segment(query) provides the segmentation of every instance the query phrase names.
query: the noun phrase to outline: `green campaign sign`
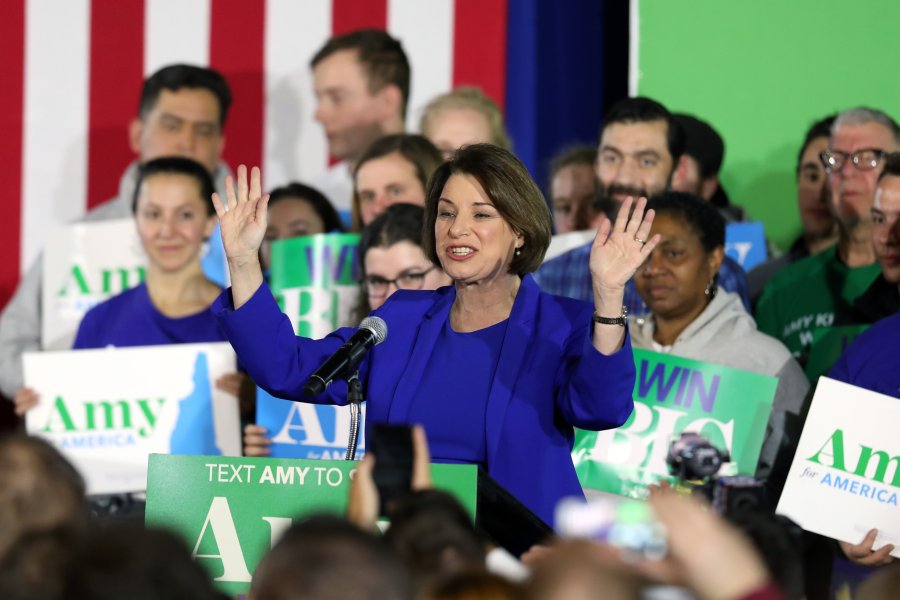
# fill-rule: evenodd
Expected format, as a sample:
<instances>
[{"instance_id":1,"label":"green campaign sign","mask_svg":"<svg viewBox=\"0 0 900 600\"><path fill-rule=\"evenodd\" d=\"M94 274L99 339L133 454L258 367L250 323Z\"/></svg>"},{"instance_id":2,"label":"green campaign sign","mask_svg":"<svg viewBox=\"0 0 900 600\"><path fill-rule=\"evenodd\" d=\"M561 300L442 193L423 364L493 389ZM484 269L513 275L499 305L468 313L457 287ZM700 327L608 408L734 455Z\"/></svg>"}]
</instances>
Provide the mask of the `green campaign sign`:
<instances>
[{"instance_id":1,"label":"green campaign sign","mask_svg":"<svg viewBox=\"0 0 900 600\"><path fill-rule=\"evenodd\" d=\"M217 585L223 592L235 597L248 594L253 572L265 553L297 517L318 512L344 513L350 486L357 462L337 461L153 454L149 459L147 483L146 525L170 529L185 540L195 560L206 568ZM434 464L431 468L435 486L454 494L474 518L477 487L477 467L473 465Z\"/></svg>"},{"instance_id":2,"label":"green campaign sign","mask_svg":"<svg viewBox=\"0 0 900 600\"><path fill-rule=\"evenodd\" d=\"M812 382L816 382L820 376L825 376L841 355L854 340L870 326L865 324L832 327L828 328L821 328L814 330L813 337L805 367L807 378Z\"/></svg>"},{"instance_id":3,"label":"green campaign sign","mask_svg":"<svg viewBox=\"0 0 900 600\"><path fill-rule=\"evenodd\" d=\"M303 337L320 338L340 327L351 323L351 315L358 299L359 285L358 234L335 233L306 236L272 242L270 251L271 261L270 286L280 306L292 322L296 334Z\"/></svg>"},{"instance_id":4,"label":"green campaign sign","mask_svg":"<svg viewBox=\"0 0 900 600\"><path fill-rule=\"evenodd\" d=\"M359 298L358 234L322 234L272 242L270 251L271 261L270 286L282 310L289 318L297 335L310 338L321 338L340 327L354 324L352 315ZM350 420L350 408L327 405L306 405L276 398L258 388L256 422L268 428L273 438L272 456L280 457L325 459L342 457L346 449ZM364 454L365 442L361 434L359 444L359 458Z\"/></svg>"},{"instance_id":5,"label":"green campaign sign","mask_svg":"<svg viewBox=\"0 0 900 600\"><path fill-rule=\"evenodd\" d=\"M580 481L585 488L640 498L646 496L646 485L669 478L665 460L671 441L685 431L698 432L718 448L727 449L740 474L752 475L755 471L777 385L776 378L713 364L642 350L634 349L637 374L634 392L635 409L625 424L616 429L598 432L577 430L572 455Z\"/></svg>"}]
</instances>

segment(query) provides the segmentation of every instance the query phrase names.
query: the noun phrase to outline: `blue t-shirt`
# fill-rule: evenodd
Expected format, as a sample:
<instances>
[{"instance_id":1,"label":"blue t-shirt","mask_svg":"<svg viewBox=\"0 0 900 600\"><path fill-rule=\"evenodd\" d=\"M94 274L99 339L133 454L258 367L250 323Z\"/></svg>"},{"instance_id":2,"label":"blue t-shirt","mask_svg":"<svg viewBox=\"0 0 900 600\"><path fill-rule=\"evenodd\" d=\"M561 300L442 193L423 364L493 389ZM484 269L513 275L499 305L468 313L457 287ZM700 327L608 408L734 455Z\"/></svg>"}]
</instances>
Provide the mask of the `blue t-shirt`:
<instances>
[{"instance_id":1,"label":"blue t-shirt","mask_svg":"<svg viewBox=\"0 0 900 600\"><path fill-rule=\"evenodd\" d=\"M452 402L435 402L427 396L420 396L411 404L409 423L428 423L427 433L432 460L436 462L476 464L486 466L486 408L491 386L499 359L508 320L477 331L464 333L452 331L448 318L436 342L419 386L419 390L442 390L442 398L453 398ZM465 415L465 427L459 427L460 415Z\"/></svg>"},{"instance_id":2,"label":"blue t-shirt","mask_svg":"<svg viewBox=\"0 0 900 600\"><path fill-rule=\"evenodd\" d=\"M843 353L827 375L834 379L883 394L900 398L900 355L897 351L898 340L900 340L900 313L880 320L859 336Z\"/></svg>"},{"instance_id":3,"label":"blue t-shirt","mask_svg":"<svg viewBox=\"0 0 900 600\"><path fill-rule=\"evenodd\" d=\"M166 316L156 309L149 296L146 285L142 283L138 286L121 293L90 309L82 319L73 347L75 349L103 348L109 346L121 347L227 341L210 309L183 317L174 318Z\"/></svg>"}]
</instances>

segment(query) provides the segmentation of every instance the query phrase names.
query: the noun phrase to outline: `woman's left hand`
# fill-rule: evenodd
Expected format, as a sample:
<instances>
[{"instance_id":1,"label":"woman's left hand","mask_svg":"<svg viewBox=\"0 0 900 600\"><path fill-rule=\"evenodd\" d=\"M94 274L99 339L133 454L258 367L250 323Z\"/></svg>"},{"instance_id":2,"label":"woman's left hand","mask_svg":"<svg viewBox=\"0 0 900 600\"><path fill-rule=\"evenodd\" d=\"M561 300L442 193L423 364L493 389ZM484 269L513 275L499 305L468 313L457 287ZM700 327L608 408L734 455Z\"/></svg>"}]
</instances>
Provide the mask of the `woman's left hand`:
<instances>
[{"instance_id":1,"label":"woman's left hand","mask_svg":"<svg viewBox=\"0 0 900 600\"><path fill-rule=\"evenodd\" d=\"M592 247L590 257L590 268L595 295L604 296L606 292L621 293L625 285L652 251L660 239L659 234L649 238L654 215L654 210L644 211L647 202L645 198L640 198L632 214L631 209L634 200L629 197L620 207L614 224L605 218L599 228Z\"/></svg>"}]
</instances>

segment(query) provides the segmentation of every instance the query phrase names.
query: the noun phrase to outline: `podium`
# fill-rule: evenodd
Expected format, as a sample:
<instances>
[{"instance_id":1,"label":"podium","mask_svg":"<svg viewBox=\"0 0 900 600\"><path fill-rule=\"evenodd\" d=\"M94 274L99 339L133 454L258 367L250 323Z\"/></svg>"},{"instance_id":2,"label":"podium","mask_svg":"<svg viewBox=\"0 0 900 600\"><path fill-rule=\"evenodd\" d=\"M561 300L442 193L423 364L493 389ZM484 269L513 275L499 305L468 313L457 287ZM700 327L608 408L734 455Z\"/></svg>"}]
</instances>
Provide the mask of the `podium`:
<instances>
[{"instance_id":1,"label":"podium","mask_svg":"<svg viewBox=\"0 0 900 600\"><path fill-rule=\"evenodd\" d=\"M149 459L145 521L148 526L166 528L184 539L196 561L206 568L221 591L234 597L248 593L254 569L265 554L295 519L309 514L327 512L343 514L346 510L349 487L356 462L318 460L153 454ZM432 464L434 487L449 492L459 500L484 536L517 556L552 533L551 529L507 491L474 465Z\"/></svg>"},{"instance_id":2,"label":"podium","mask_svg":"<svg viewBox=\"0 0 900 600\"><path fill-rule=\"evenodd\" d=\"M482 470L470 465L453 465L477 470L477 482L475 524L480 533L518 558L535 544L542 543L555 532L543 521L509 492ZM439 482L435 479L435 486L440 488Z\"/></svg>"}]
</instances>

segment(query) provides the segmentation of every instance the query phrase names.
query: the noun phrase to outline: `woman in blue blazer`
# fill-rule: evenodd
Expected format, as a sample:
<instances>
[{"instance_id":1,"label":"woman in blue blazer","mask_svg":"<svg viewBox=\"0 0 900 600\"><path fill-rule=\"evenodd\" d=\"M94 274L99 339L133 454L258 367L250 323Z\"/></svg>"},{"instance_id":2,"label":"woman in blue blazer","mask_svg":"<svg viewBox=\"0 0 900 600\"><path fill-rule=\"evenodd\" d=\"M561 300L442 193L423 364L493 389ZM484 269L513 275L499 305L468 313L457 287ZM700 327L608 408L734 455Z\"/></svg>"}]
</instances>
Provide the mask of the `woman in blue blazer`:
<instances>
[{"instance_id":1,"label":"woman in blue blazer","mask_svg":"<svg viewBox=\"0 0 900 600\"><path fill-rule=\"evenodd\" d=\"M453 285L433 292L399 290L376 312L388 325L387 341L373 348L361 365L360 376L366 383L367 427L380 423L421 423L426 429L434 460L479 464L539 516L551 524L556 502L562 497L582 494L570 456L573 428L602 429L615 427L625 422L633 407L634 364L622 309L624 285L653 248L658 238L648 239L653 213L644 214L642 198L629 219L631 201L626 201L614 225L607 220L599 229L590 261L595 294L594 304L543 294L529 275L540 263L549 243L551 216L542 195L522 164L511 153L490 145L467 146L437 170L429 185L423 246L453 280ZM300 391L310 373L353 334L352 328L340 329L322 340L299 339L263 284L257 251L265 230L266 198L261 196L259 170L254 168L248 185L246 168L240 167L237 188L227 184L228 207L214 196L230 266L232 286L213 307L237 354L255 381L276 396L310 402L343 403L347 388L339 383L313 399Z\"/></svg>"}]
</instances>

